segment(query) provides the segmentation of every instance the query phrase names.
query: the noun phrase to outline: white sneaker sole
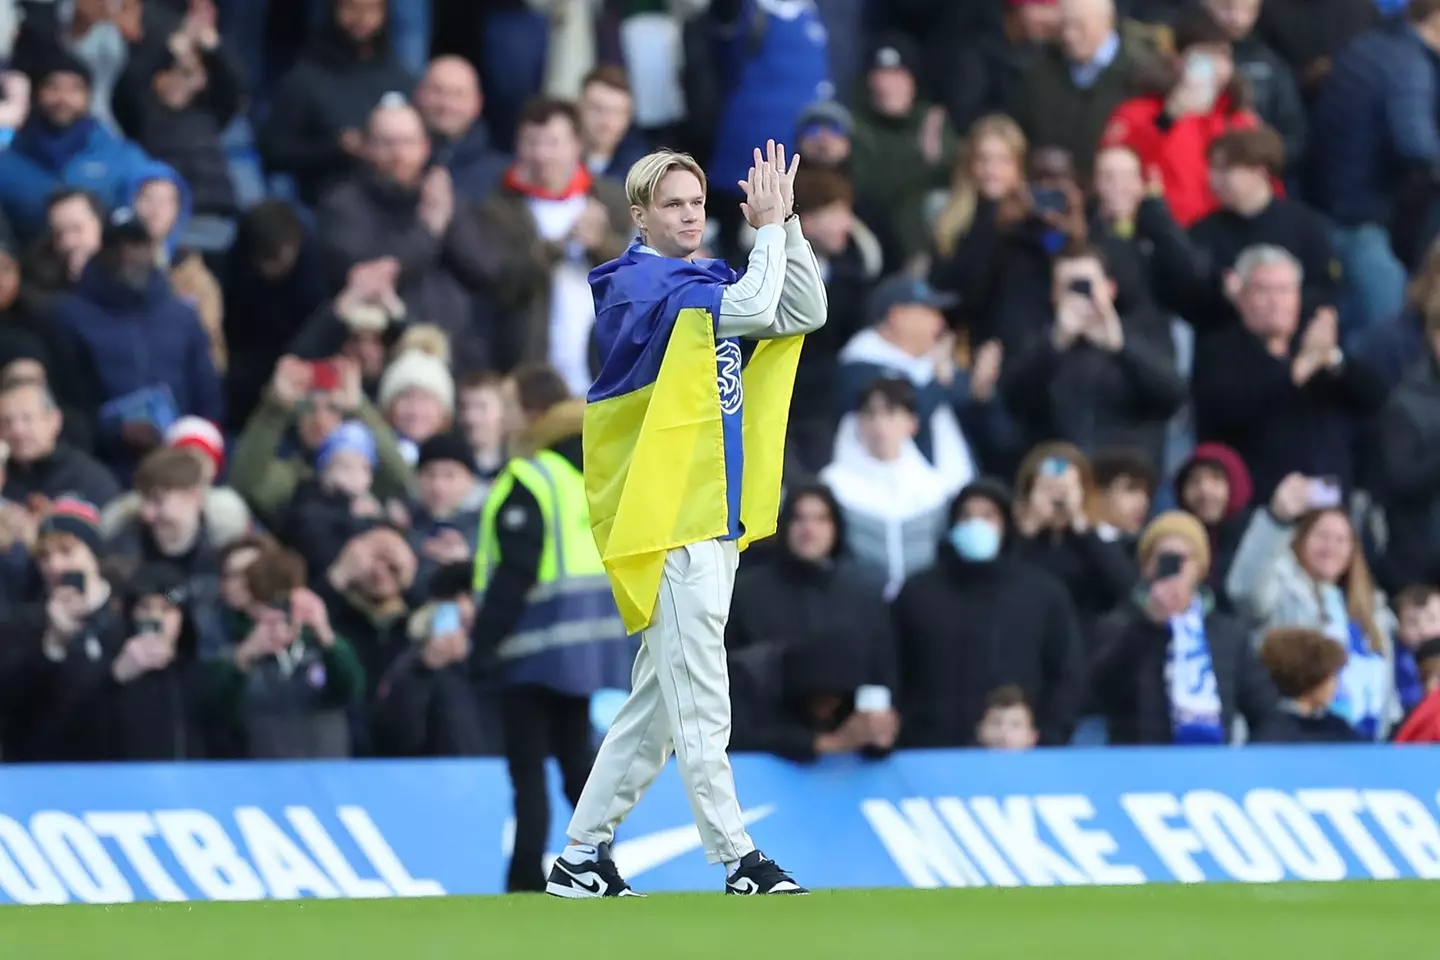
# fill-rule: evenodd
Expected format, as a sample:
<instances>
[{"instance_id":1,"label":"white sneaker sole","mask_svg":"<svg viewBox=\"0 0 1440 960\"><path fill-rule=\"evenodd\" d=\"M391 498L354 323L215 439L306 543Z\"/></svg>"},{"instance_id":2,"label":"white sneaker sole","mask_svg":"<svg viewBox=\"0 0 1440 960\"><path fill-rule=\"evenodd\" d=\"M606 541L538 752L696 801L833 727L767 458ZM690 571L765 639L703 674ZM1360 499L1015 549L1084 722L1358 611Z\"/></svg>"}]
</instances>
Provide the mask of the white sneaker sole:
<instances>
[{"instance_id":1,"label":"white sneaker sole","mask_svg":"<svg viewBox=\"0 0 1440 960\"><path fill-rule=\"evenodd\" d=\"M547 895L568 899L582 899L603 898L603 892L592 892L584 888L551 882L547 882L545 891Z\"/></svg>"}]
</instances>

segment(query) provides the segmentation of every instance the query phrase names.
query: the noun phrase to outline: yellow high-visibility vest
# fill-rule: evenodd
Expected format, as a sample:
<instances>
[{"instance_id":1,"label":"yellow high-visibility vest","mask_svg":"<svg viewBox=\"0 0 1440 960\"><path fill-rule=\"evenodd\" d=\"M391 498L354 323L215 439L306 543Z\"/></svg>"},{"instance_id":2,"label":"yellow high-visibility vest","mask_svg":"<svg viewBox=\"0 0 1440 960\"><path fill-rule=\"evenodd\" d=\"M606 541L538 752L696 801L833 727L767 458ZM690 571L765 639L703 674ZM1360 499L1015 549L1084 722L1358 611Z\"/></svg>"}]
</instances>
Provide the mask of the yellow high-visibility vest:
<instances>
[{"instance_id":1,"label":"yellow high-visibility vest","mask_svg":"<svg viewBox=\"0 0 1440 960\"><path fill-rule=\"evenodd\" d=\"M536 581L526 597L526 609L514 634L500 643L494 654L499 661L513 660L562 646L623 639L626 635L591 528L582 474L562 455L546 449L529 458L513 458L497 478L482 510L473 584L478 605L501 558L496 523L506 523L501 507L518 482L537 500L544 521L545 539Z\"/></svg>"}]
</instances>

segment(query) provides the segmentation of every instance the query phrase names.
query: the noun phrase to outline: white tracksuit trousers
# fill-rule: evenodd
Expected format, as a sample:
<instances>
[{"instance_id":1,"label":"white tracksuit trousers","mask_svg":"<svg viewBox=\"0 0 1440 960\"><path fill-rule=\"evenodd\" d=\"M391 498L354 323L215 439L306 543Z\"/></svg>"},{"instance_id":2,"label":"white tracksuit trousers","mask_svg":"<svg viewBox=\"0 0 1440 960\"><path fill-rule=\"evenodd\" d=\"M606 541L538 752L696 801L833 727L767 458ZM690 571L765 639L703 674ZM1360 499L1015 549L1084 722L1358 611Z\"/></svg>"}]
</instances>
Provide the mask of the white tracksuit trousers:
<instances>
[{"instance_id":1,"label":"white tracksuit trousers","mask_svg":"<svg viewBox=\"0 0 1440 960\"><path fill-rule=\"evenodd\" d=\"M724 637L738 563L738 547L734 541L709 540L671 550L666 557L654 621L644 632L632 674L632 691L604 740L567 832L571 840L588 844L611 843L617 825L625 819L674 751L709 863L736 862L755 848L744 826L727 751L731 729L731 709Z\"/></svg>"}]
</instances>

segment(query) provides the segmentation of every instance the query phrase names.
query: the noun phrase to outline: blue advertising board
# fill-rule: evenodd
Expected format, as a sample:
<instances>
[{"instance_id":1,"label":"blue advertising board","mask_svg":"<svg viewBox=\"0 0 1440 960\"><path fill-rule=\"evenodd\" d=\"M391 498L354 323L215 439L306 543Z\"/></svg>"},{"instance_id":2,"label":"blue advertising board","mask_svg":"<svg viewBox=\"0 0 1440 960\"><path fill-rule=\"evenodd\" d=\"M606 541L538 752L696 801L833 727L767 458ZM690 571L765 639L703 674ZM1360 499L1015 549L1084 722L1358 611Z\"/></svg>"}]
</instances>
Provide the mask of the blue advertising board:
<instances>
[{"instance_id":1,"label":"blue advertising board","mask_svg":"<svg viewBox=\"0 0 1440 960\"><path fill-rule=\"evenodd\" d=\"M768 757L740 756L734 760L746 819L760 846L813 887L1129 884L1172 882L1440 878L1440 751L1429 747L1256 747L1241 749L1071 749L1015 754L957 751L911 752L873 763L847 758L803 767ZM501 892L512 827L508 778L499 760L460 760L37 767L0 767L0 904L318 897L410 897ZM707 865L672 763L624 826L613 849L620 869L643 892L720 889L720 870ZM552 851L562 844L568 809L556 790Z\"/></svg>"}]
</instances>

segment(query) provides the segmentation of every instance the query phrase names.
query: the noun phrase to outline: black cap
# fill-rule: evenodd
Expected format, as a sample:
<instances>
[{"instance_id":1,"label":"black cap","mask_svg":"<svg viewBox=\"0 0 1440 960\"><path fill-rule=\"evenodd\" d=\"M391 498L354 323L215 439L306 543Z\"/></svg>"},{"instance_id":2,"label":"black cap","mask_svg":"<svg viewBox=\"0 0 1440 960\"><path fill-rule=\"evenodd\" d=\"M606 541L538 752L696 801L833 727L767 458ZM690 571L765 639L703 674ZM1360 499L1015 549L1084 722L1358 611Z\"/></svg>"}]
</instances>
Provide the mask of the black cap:
<instances>
[{"instance_id":1,"label":"black cap","mask_svg":"<svg viewBox=\"0 0 1440 960\"><path fill-rule=\"evenodd\" d=\"M867 69L904 69L913 74L919 74L921 62L918 45L909 37L903 34L892 33L881 37L871 46L867 60Z\"/></svg>"},{"instance_id":2,"label":"black cap","mask_svg":"<svg viewBox=\"0 0 1440 960\"><path fill-rule=\"evenodd\" d=\"M112 213L105 227L101 245L109 249L127 243L140 244L150 244L152 240L145 226L129 208L119 208Z\"/></svg>"},{"instance_id":3,"label":"black cap","mask_svg":"<svg viewBox=\"0 0 1440 960\"><path fill-rule=\"evenodd\" d=\"M1013 497L1007 485L1000 479L989 476L983 476L973 480L960 490L952 501L950 513L952 519L956 517L965 503L972 499L980 498L989 500L999 508L1002 515L1008 515L1012 507Z\"/></svg>"},{"instance_id":4,"label":"black cap","mask_svg":"<svg viewBox=\"0 0 1440 960\"><path fill-rule=\"evenodd\" d=\"M877 322L884 318L892 308L904 305L922 305L945 311L959 304L958 296L938 291L923 279L901 274L889 278L878 284L868 300L868 314L872 322Z\"/></svg>"},{"instance_id":5,"label":"black cap","mask_svg":"<svg viewBox=\"0 0 1440 960\"><path fill-rule=\"evenodd\" d=\"M36 87L44 83L51 75L59 73L71 73L79 76L88 86L92 86L92 77L90 68L84 60L56 44L51 46L34 59L33 80Z\"/></svg>"},{"instance_id":6,"label":"black cap","mask_svg":"<svg viewBox=\"0 0 1440 960\"><path fill-rule=\"evenodd\" d=\"M435 435L419 446L416 470L422 469L427 463L439 461L455 461L466 467L472 473L476 472L473 450L463 436L453 432Z\"/></svg>"}]
</instances>

